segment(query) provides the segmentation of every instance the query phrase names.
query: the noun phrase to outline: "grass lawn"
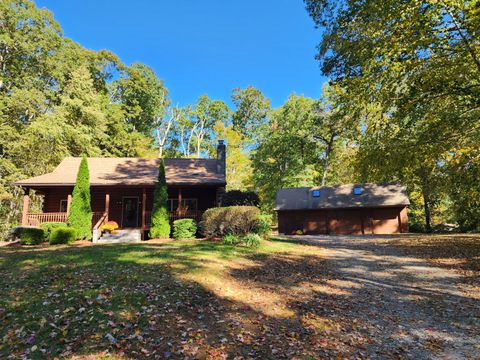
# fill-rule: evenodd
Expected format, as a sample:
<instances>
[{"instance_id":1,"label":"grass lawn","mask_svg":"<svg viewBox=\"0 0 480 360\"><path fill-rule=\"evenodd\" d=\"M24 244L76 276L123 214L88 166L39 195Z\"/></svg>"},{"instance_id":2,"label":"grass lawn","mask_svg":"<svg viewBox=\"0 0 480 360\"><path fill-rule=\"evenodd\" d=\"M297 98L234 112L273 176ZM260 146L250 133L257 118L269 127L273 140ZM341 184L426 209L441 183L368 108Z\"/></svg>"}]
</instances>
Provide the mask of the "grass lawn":
<instances>
[{"instance_id":1,"label":"grass lawn","mask_svg":"<svg viewBox=\"0 0 480 360\"><path fill-rule=\"evenodd\" d=\"M259 249L229 246L204 240L154 242L107 245L76 244L71 246L0 247L0 358L99 358L130 359L134 358L211 359L285 358L302 359L333 358L341 359L366 358L374 350L384 358L404 358L404 331L427 327L425 333L432 332L431 326L439 326L439 333L450 335L461 329L469 329L465 323L450 321L440 300L447 296L449 301L456 302L454 315L458 312L460 303L465 304L464 312L473 315L477 308L472 304L480 276L480 242L478 236L408 235L358 239L354 242L338 243L334 237L328 238L329 246L312 246L290 238L277 238L263 242ZM422 259L461 273L471 295L436 295L426 288L422 279L414 279L415 269L406 278L405 269L417 266ZM439 292L449 279L436 277L429 280L428 288L439 285ZM409 343L410 350L415 350L421 341L424 351L429 351L430 339ZM402 260L403 253L421 260ZM404 325L401 332L395 325L398 320Z\"/></svg>"},{"instance_id":2,"label":"grass lawn","mask_svg":"<svg viewBox=\"0 0 480 360\"><path fill-rule=\"evenodd\" d=\"M321 249L282 241L265 241L259 249L237 248L208 241L171 241L136 244L84 246L43 246L0 249L0 358L55 358L223 358L236 356L240 358L257 357L298 356L305 358L317 353L316 334L329 328L332 324L315 317L314 309L306 309L300 300L307 300L320 281L328 279L329 265L323 258Z\"/></svg>"}]
</instances>

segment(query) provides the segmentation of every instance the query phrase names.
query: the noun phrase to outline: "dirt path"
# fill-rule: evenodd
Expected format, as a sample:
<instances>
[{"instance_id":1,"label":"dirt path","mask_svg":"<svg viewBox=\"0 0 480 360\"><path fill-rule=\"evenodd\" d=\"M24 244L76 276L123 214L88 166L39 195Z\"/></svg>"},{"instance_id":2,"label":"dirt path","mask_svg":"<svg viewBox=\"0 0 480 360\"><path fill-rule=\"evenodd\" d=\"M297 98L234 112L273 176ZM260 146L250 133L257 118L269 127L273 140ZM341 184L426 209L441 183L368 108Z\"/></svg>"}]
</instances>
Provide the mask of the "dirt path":
<instances>
[{"instance_id":1,"label":"dirt path","mask_svg":"<svg viewBox=\"0 0 480 360\"><path fill-rule=\"evenodd\" d=\"M296 236L295 238L324 248L326 258L334 262L335 277L340 284L344 281L352 292L352 296L344 300L346 315L361 320L363 328L360 332L375 340L366 349L367 356L373 358L382 358L397 353L399 358L432 359L480 359L480 302L477 296L464 292L462 275L433 265L425 260L406 255L401 249L388 245L381 237L325 236Z\"/></svg>"}]
</instances>

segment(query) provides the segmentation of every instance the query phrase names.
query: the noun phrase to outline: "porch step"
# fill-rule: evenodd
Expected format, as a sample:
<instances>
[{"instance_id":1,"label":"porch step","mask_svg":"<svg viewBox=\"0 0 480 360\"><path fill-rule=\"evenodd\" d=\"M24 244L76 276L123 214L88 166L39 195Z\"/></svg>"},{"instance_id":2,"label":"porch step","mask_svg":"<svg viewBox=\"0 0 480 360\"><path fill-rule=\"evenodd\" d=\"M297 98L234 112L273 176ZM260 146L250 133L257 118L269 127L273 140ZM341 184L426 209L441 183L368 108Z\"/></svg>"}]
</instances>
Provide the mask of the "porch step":
<instances>
[{"instance_id":1,"label":"porch step","mask_svg":"<svg viewBox=\"0 0 480 360\"><path fill-rule=\"evenodd\" d=\"M113 234L104 232L100 239L96 242L101 244L110 243L122 243L141 242L141 229L125 229L123 230L118 230Z\"/></svg>"}]
</instances>

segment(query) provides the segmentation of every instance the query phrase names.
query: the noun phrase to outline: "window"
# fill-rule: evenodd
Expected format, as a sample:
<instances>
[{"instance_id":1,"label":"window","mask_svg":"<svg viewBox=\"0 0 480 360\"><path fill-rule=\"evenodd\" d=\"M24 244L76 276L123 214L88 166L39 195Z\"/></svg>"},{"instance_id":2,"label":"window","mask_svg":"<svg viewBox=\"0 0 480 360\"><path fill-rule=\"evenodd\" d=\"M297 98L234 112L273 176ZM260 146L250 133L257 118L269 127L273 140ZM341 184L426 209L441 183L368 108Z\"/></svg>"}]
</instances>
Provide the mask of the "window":
<instances>
[{"instance_id":1,"label":"window","mask_svg":"<svg viewBox=\"0 0 480 360\"><path fill-rule=\"evenodd\" d=\"M66 199L62 199L61 201L60 199L60 207L59 211L62 212L67 212L67 201Z\"/></svg>"},{"instance_id":2,"label":"window","mask_svg":"<svg viewBox=\"0 0 480 360\"><path fill-rule=\"evenodd\" d=\"M193 211L197 211L198 207L197 199L189 198L184 198L186 199L182 199L182 206L181 206L184 210ZM176 211L178 207L178 199L168 199L168 207L169 211Z\"/></svg>"},{"instance_id":3,"label":"window","mask_svg":"<svg viewBox=\"0 0 480 360\"><path fill-rule=\"evenodd\" d=\"M354 187L353 191L354 195L360 195L362 194L362 190L361 187Z\"/></svg>"},{"instance_id":4,"label":"window","mask_svg":"<svg viewBox=\"0 0 480 360\"><path fill-rule=\"evenodd\" d=\"M321 194L320 190L316 189L318 190L313 190L312 193L312 197L320 197L320 193Z\"/></svg>"}]
</instances>

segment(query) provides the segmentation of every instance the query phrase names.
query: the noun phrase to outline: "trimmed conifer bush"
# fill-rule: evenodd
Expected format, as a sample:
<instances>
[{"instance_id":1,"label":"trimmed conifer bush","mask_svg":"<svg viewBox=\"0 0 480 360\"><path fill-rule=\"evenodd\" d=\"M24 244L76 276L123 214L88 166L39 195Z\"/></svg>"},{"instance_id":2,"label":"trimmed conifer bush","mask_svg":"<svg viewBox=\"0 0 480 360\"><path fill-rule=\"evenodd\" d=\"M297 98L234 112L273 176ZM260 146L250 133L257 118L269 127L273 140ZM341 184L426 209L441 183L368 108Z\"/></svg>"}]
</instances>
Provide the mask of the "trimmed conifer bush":
<instances>
[{"instance_id":1,"label":"trimmed conifer bush","mask_svg":"<svg viewBox=\"0 0 480 360\"><path fill-rule=\"evenodd\" d=\"M52 245L59 244L68 244L73 243L76 239L77 238L76 231L74 228L63 226L65 227L58 227L52 230L52 234L51 232L49 239L49 243Z\"/></svg>"},{"instance_id":2,"label":"trimmed conifer bush","mask_svg":"<svg viewBox=\"0 0 480 360\"><path fill-rule=\"evenodd\" d=\"M183 219L175 220L173 223L173 238L178 240L183 239L190 239L194 238L197 230L197 227L194 219L187 219Z\"/></svg>"},{"instance_id":3,"label":"trimmed conifer bush","mask_svg":"<svg viewBox=\"0 0 480 360\"><path fill-rule=\"evenodd\" d=\"M83 156L80 164L74 189L72 195L72 199L68 221L68 226L76 230L77 239L85 239L90 240L92 236L92 213L90 201L91 201L90 191L89 172L87 160L86 156Z\"/></svg>"},{"instance_id":4,"label":"trimmed conifer bush","mask_svg":"<svg viewBox=\"0 0 480 360\"><path fill-rule=\"evenodd\" d=\"M167 206L168 196L166 180L165 173L165 166L163 158L160 163L158 175L158 180L154 191L153 208L151 218L151 225L149 234L150 238L169 238L171 229L170 230L170 226Z\"/></svg>"}]
</instances>

